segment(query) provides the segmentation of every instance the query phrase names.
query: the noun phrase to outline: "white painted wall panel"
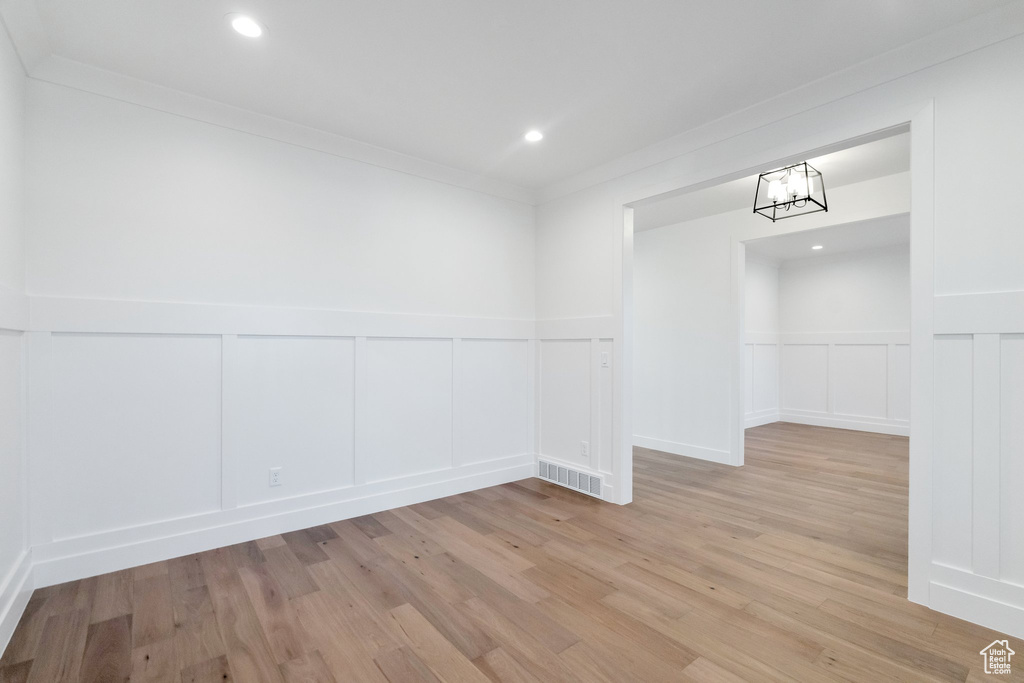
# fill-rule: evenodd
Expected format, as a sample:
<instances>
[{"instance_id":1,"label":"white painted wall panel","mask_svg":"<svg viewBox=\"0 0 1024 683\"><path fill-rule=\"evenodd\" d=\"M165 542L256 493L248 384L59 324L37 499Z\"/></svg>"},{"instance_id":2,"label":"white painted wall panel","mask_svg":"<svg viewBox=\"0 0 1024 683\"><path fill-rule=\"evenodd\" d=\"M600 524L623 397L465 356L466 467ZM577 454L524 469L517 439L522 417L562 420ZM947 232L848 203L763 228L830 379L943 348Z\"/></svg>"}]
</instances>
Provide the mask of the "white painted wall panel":
<instances>
[{"instance_id":1,"label":"white painted wall panel","mask_svg":"<svg viewBox=\"0 0 1024 683\"><path fill-rule=\"evenodd\" d=\"M531 452L529 437L531 422L528 341L476 340L461 340L460 390L458 394L459 422L460 426L459 459L461 464L482 462L496 458Z\"/></svg>"},{"instance_id":2,"label":"white painted wall panel","mask_svg":"<svg viewBox=\"0 0 1024 683\"><path fill-rule=\"evenodd\" d=\"M935 430L933 464L933 557L936 562L965 570L972 569L972 423L973 401L972 362L973 346L971 337L937 337L935 343L935 384L943 389L935 395Z\"/></svg>"},{"instance_id":3,"label":"white painted wall panel","mask_svg":"<svg viewBox=\"0 0 1024 683\"><path fill-rule=\"evenodd\" d=\"M782 409L818 412L828 412L828 345L806 345L784 345L782 355L783 372L782 383Z\"/></svg>"},{"instance_id":4,"label":"white painted wall panel","mask_svg":"<svg viewBox=\"0 0 1024 683\"><path fill-rule=\"evenodd\" d=\"M888 377L889 387L889 417L896 420L909 421L910 415L910 344L897 344L892 347Z\"/></svg>"},{"instance_id":5,"label":"white painted wall panel","mask_svg":"<svg viewBox=\"0 0 1024 683\"><path fill-rule=\"evenodd\" d=\"M613 410L613 399L614 377L613 369L614 359L614 343L610 340L605 339L600 341L598 345L599 354L606 354L610 365L598 367L598 400L600 404L599 414L599 448L597 468L604 472L612 472L613 428L614 415Z\"/></svg>"},{"instance_id":6,"label":"white painted wall panel","mask_svg":"<svg viewBox=\"0 0 1024 683\"><path fill-rule=\"evenodd\" d=\"M749 414L755 411L754 404L754 376L756 371L754 365L754 344L744 344L744 399L745 413Z\"/></svg>"},{"instance_id":7,"label":"white painted wall panel","mask_svg":"<svg viewBox=\"0 0 1024 683\"><path fill-rule=\"evenodd\" d=\"M39 295L115 299L257 305L525 319L534 317L534 214L531 206L337 156L45 82L31 81L29 91L28 255L31 291Z\"/></svg>"},{"instance_id":8,"label":"white painted wall panel","mask_svg":"<svg viewBox=\"0 0 1024 683\"><path fill-rule=\"evenodd\" d=\"M221 345L218 337L197 337L125 335L54 335L52 340L53 450L50 461L39 465L48 469L53 488L52 531L57 539L212 511L220 507Z\"/></svg>"},{"instance_id":9,"label":"white painted wall panel","mask_svg":"<svg viewBox=\"0 0 1024 683\"><path fill-rule=\"evenodd\" d=\"M0 330L0 469L4 473L0 478L0 582L12 568L15 561L26 546L25 522L26 518L26 504L23 487L27 474L23 468L22 447L24 416L22 387L24 338L22 333Z\"/></svg>"},{"instance_id":10,"label":"white painted wall panel","mask_svg":"<svg viewBox=\"0 0 1024 683\"><path fill-rule=\"evenodd\" d=\"M1024 490L1024 335L1004 335L1001 341L1001 402L1000 475L1000 579L1024 587Z\"/></svg>"},{"instance_id":11,"label":"white painted wall panel","mask_svg":"<svg viewBox=\"0 0 1024 683\"><path fill-rule=\"evenodd\" d=\"M386 480L451 467L453 442L452 427L452 341L419 339L368 339L366 345L366 388L365 409L359 408L360 421L356 424L357 483Z\"/></svg>"},{"instance_id":12,"label":"white painted wall panel","mask_svg":"<svg viewBox=\"0 0 1024 683\"><path fill-rule=\"evenodd\" d=\"M832 364L834 387L835 414L885 419L887 414L888 389L887 384L887 347L883 345L858 345L838 344L832 347L835 355Z\"/></svg>"},{"instance_id":13,"label":"white painted wall panel","mask_svg":"<svg viewBox=\"0 0 1024 683\"><path fill-rule=\"evenodd\" d=\"M240 337L234 349L237 354L234 398L238 403L231 411L239 420L230 436L236 460L238 502L244 505L351 485L353 475L354 387L354 340L342 338L272 337ZM270 467L282 467L282 486L269 487Z\"/></svg>"},{"instance_id":14,"label":"white painted wall panel","mask_svg":"<svg viewBox=\"0 0 1024 683\"><path fill-rule=\"evenodd\" d=\"M755 344L751 353L753 370L752 375L752 409L757 412L777 410L779 390L778 383L779 370L778 365L778 346L771 344Z\"/></svg>"},{"instance_id":15,"label":"white painted wall panel","mask_svg":"<svg viewBox=\"0 0 1024 683\"><path fill-rule=\"evenodd\" d=\"M581 456L581 442L591 440L591 383L590 372L591 352L589 340L560 340L541 342L541 455L589 467L589 459Z\"/></svg>"}]
</instances>

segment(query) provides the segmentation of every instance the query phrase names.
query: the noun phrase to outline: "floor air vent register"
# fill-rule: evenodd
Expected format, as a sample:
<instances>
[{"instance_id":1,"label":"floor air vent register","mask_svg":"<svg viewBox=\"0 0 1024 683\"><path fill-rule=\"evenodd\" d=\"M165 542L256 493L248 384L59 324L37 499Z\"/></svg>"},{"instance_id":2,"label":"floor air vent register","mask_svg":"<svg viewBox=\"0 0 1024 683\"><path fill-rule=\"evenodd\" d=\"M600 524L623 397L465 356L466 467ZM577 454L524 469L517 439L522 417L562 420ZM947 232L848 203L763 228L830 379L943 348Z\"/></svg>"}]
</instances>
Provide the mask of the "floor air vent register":
<instances>
[{"instance_id":1,"label":"floor air vent register","mask_svg":"<svg viewBox=\"0 0 1024 683\"><path fill-rule=\"evenodd\" d=\"M602 481L599 477L543 461L539 461L539 477L543 479L592 496L601 498Z\"/></svg>"}]
</instances>

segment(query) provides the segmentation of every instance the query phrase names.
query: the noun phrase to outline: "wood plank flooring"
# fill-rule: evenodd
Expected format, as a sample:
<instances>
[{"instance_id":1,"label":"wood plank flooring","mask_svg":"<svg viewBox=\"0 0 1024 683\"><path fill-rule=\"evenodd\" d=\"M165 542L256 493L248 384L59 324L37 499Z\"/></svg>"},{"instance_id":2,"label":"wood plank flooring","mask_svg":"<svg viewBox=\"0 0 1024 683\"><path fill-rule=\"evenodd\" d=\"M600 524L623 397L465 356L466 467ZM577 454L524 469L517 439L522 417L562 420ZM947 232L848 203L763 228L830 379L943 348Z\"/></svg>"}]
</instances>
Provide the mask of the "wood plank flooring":
<instances>
[{"instance_id":1,"label":"wood plank flooring","mask_svg":"<svg viewBox=\"0 0 1024 683\"><path fill-rule=\"evenodd\" d=\"M131 681L189 683L469 681L982 681L980 649L1002 635L906 602L907 439L779 423L747 431L747 466L738 469L637 448L635 459L635 503L619 508L537 480L527 480L35 591L0 665L0 682ZM1014 676L1003 680L1024 680L1024 654Z\"/></svg>"}]
</instances>

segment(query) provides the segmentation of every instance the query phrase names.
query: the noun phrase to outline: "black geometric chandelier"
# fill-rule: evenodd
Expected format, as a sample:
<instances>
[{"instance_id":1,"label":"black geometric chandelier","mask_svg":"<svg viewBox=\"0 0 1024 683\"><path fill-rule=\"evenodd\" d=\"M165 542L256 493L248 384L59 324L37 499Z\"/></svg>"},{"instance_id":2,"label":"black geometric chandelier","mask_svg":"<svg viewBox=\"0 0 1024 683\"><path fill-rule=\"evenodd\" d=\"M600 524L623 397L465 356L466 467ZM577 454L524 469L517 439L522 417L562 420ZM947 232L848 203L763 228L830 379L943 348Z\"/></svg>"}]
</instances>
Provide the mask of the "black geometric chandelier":
<instances>
[{"instance_id":1,"label":"black geometric chandelier","mask_svg":"<svg viewBox=\"0 0 1024 683\"><path fill-rule=\"evenodd\" d=\"M793 165L760 174L755 198L754 211L770 219L774 222L780 219L822 211L828 211L827 201L821 173L804 161Z\"/></svg>"}]
</instances>

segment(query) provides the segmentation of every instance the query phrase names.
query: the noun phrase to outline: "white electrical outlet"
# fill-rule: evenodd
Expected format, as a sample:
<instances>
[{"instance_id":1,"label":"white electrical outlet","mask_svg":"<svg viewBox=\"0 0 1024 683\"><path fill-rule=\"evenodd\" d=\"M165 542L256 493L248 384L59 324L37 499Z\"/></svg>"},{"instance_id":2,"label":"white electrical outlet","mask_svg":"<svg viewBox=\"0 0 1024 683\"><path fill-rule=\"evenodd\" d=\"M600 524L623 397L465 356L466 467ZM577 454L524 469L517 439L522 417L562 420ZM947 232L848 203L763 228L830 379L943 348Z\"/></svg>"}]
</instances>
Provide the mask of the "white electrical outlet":
<instances>
[{"instance_id":1,"label":"white electrical outlet","mask_svg":"<svg viewBox=\"0 0 1024 683\"><path fill-rule=\"evenodd\" d=\"M270 468L269 473L269 486L271 487L282 486L282 467L276 467L274 468Z\"/></svg>"},{"instance_id":2,"label":"white electrical outlet","mask_svg":"<svg viewBox=\"0 0 1024 683\"><path fill-rule=\"evenodd\" d=\"M589 443L585 441L581 441L581 456L585 457L589 457Z\"/></svg>"}]
</instances>

